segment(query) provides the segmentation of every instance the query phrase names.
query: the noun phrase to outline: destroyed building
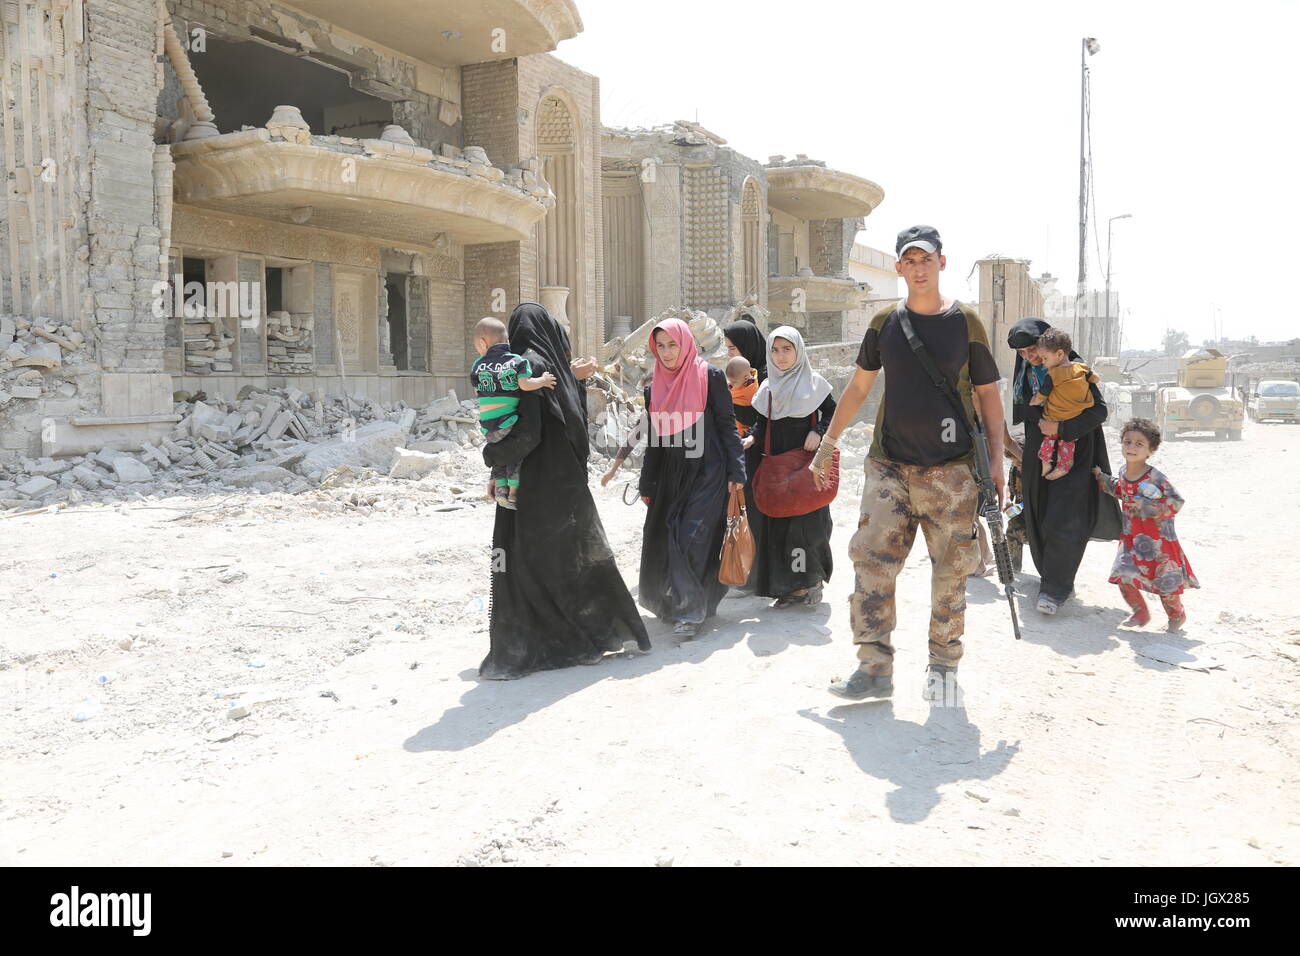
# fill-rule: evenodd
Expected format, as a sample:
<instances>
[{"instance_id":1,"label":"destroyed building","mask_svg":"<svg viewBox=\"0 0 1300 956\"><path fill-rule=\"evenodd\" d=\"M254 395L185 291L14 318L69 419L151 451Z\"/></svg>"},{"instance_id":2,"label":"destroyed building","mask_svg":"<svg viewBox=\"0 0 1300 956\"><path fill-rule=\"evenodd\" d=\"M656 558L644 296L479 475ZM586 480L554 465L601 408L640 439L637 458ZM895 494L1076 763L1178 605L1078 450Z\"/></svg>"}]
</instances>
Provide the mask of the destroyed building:
<instances>
[{"instance_id":1,"label":"destroyed building","mask_svg":"<svg viewBox=\"0 0 1300 956\"><path fill-rule=\"evenodd\" d=\"M17 476L34 473L24 462L90 454L106 447L139 451L175 435L199 396L221 403L233 435L245 428L232 418L253 390L305 396L298 404L312 411L331 395L383 417L426 406L450 390L468 396L473 326L484 315L506 316L520 300L539 300L569 328L575 353L601 355L603 344L671 308L706 312L718 323L746 314L763 326L795 324L811 342L838 342L853 326L870 288L848 272L854 234L884 195L879 186L803 156L760 164L694 122L637 132L601 128L598 80L550 54L583 27L573 0L419 0L296 0L5 0L0 6L0 150L6 169L7 202L0 204L0 464ZM294 418L287 430L313 437L314 421Z\"/></svg>"},{"instance_id":2,"label":"destroyed building","mask_svg":"<svg viewBox=\"0 0 1300 956\"><path fill-rule=\"evenodd\" d=\"M747 313L762 327L790 325L800 329L809 344L842 341L871 297L871 286L850 275L850 257L863 220L883 199L883 189L868 180L832 169L800 153L793 161L774 155L765 165L728 147L724 138L693 122L679 121L662 127L635 130L606 128L602 140L605 247L605 294L612 338L673 306L704 311L721 320Z\"/></svg>"},{"instance_id":3,"label":"destroyed building","mask_svg":"<svg viewBox=\"0 0 1300 956\"><path fill-rule=\"evenodd\" d=\"M467 382L473 348L467 331L484 314L505 317L519 300L545 297L568 320L576 349L604 341L599 206L598 81L547 54L583 28L573 0L525 0L480 4L434 0L299 0L292 6L257 0L18 0L0 4L3 153L9 187L0 225L0 449L12 455L57 455L160 437L177 421L172 393L185 390L233 399L246 385L284 387L420 404Z\"/></svg>"}]
</instances>

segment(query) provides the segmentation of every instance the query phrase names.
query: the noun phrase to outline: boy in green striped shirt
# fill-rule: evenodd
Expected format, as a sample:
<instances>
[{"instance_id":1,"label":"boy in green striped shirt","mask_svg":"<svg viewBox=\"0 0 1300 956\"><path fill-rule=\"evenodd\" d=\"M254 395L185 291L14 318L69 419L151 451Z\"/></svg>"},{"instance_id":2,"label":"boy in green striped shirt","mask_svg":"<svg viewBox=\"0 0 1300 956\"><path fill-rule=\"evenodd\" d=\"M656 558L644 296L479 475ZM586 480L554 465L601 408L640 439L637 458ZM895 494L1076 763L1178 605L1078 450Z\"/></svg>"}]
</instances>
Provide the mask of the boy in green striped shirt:
<instances>
[{"instance_id":1,"label":"boy in green striped shirt","mask_svg":"<svg viewBox=\"0 0 1300 956\"><path fill-rule=\"evenodd\" d=\"M488 443L502 440L518 420L520 392L555 387L556 379L550 371L534 378L529 361L510 351L506 326L499 319L484 317L476 324L474 335L475 348L480 356L471 367L471 378L478 394L480 428ZM516 510L519 484L519 464L497 467L492 468L493 493L498 506Z\"/></svg>"}]
</instances>

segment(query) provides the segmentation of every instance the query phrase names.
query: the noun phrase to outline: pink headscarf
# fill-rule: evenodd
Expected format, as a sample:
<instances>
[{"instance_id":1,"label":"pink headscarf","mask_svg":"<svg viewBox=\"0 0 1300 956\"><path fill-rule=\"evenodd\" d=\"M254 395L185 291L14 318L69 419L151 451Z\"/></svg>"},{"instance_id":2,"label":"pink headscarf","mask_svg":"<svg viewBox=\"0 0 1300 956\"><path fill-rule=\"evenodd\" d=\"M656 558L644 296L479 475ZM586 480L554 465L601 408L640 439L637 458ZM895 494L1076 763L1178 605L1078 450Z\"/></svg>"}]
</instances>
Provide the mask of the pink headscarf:
<instances>
[{"instance_id":1,"label":"pink headscarf","mask_svg":"<svg viewBox=\"0 0 1300 956\"><path fill-rule=\"evenodd\" d=\"M693 426L703 414L707 400L708 363L698 354L693 336L687 323L678 318L668 318L651 329L649 344L655 356L656 367L651 385L650 416L656 435L663 436L675 434ZM654 346L654 333L663 329L680 347L678 366L671 370L662 363Z\"/></svg>"}]
</instances>

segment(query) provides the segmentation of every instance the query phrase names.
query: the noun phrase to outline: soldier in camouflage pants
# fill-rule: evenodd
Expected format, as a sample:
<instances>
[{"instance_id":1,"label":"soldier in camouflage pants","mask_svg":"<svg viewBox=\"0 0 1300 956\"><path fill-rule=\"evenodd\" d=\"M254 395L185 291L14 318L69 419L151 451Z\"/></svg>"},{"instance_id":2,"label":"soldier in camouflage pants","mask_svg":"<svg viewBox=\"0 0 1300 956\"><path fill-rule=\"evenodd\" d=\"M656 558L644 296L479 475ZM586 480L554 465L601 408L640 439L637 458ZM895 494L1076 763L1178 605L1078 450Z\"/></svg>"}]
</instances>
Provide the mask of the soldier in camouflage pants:
<instances>
[{"instance_id":1,"label":"soldier in camouflage pants","mask_svg":"<svg viewBox=\"0 0 1300 956\"><path fill-rule=\"evenodd\" d=\"M962 656L966 579L979 563L980 553L976 530L977 486L969 465L954 464L926 467L868 458L858 529L848 545L856 576L855 590L850 600L850 619L858 659L870 676L892 675L894 650L890 635L896 624L895 585L920 526L932 563L929 662L954 667Z\"/></svg>"},{"instance_id":2,"label":"soldier in camouflage pants","mask_svg":"<svg viewBox=\"0 0 1300 956\"><path fill-rule=\"evenodd\" d=\"M896 624L895 582L921 528L932 563L928 664L923 698L933 703L957 701L956 670L962 652L967 578L981 561L976 521L978 490L972 467L975 455L968 424L978 418L987 434L994 486L1003 494L1002 443L1005 427L998 383L1000 375L983 321L974 309L939 293L939 278L946 265L938 232L931 226L915 225L898 233L896 270L908 286L907 299L881 308L868 322L851 381L844 388L834 416L809 467L820 487L840 436L853 421L881 371L886 375L867 458L859 527L849 545L857 579L849 613L859 663L851 675L828 686L831 694L850 700L892 697L894 653L890 635Z\"/></svg>"}]
</instances>

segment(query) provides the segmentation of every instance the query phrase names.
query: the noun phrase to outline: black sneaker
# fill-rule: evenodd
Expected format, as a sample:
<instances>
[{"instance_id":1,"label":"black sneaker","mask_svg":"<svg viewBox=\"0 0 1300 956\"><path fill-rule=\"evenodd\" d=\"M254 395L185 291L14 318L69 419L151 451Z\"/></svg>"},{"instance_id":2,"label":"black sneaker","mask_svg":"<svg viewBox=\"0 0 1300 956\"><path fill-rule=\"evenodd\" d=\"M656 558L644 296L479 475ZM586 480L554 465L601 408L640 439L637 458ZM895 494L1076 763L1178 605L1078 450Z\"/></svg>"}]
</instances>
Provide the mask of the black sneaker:
<instances>
[{"instance_id":1,"label":"black sneaker","mask_svg":"<svg viewBox=\"0 0 1300 956\"><path fill-rule=\"evenodd\" d=\"M886 699L893 696L893 687L892 676L872 676L859 668L846 680L833 683L828 687L829 692L847 700Z\"/></svg>"},{"instance_id":2,"label":"black sneaker","mask_svg":"<svg viewBox=\"0 0 1300 956\"><path fill-rule=\"evenodd\" d=\"M962 706L963 702L961 692L957 682L957 665L928 664L922 698L935 706Z\"/></svg>"}]
</instances>

